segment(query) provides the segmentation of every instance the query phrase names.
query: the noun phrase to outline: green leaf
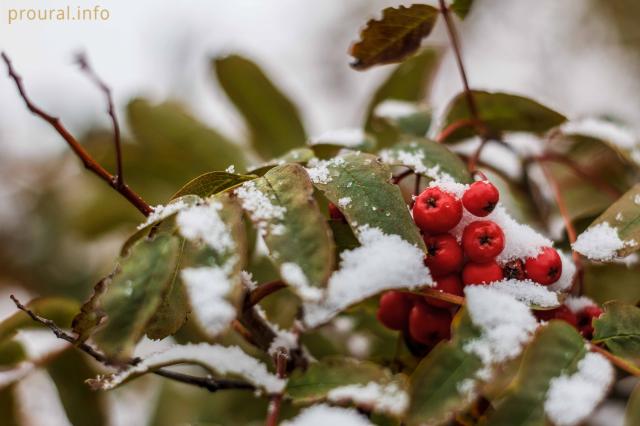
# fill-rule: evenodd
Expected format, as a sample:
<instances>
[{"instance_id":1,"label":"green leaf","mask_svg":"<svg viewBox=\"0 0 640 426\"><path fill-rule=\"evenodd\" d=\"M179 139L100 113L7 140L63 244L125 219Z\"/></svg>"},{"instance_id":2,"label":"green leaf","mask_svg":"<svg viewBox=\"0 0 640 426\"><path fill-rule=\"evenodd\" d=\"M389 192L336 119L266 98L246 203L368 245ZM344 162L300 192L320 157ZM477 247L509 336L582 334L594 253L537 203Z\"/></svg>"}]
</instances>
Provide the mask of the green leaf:
<instances>
[{"instance_id":1,"label":"green leaf","mask_svg":"<svg viewBox=\"0 0 640 426\"><path fill-rule=\"evenodd\" d=\"M437 9L431 6L420 4L415 4L408 7L400 6L396 8L390 7L383 10L381 20L370 20L360 34L360 40L351 46L350 53L355 59L350 65L356 70L363 70L375 65L396 63L416 52L420 46L422 39L430 34L437 20L439 13Z\"/></svg>"},{"instance_id":2,"label":"green leaf","mask_svg":"<svg viewBox=\"0 0 640 426\"><path fill-rule=\"evenodd\" d=\"M617 301L612 301L604 305L605 312L601 317L593 321L594 331L593 343L600 343L605 344L610 351L614 354L632 361L640 366L640 308L622 303Z\"/></svg>"},{"instance_id":3,"label":"green leaf","mask_svg":"<svg viewBox=\"0 0 640 426\"><path fill-rule=\"evenodd\" d=\"M465 19L468 14L469 13L473 3L473 0L454 0L449 7L452 11L462 19Z\"/></svg>"},{"instance_id":4,"label":"green leaf","mask_svg":"<svg viewBox=\"0 0 640 426\"><path fill-rule=\"evenodd\" d=\"M330 158L336 156L341 151L346 148L344 143L340 143L340 141L335 139L339 137L337 134L335 137L330 133L328 134L322 135L311 142L311 148L316 157L322 159ZM375 139L371 134L363 133L359 143L351 145L350 143L348 149L358 151L370 152L374 150L377 144Z\"/></svg>"},{"instance_id":5,"label":"green leaf","mask_svg":"<svg viewBox=\"0 0 640 426\"><path fill-rule=\"evenodd\" d=\"M367 108L364 129L375 136L379 147L388 147L399 138L398 130L406 130L405 126L399 123L399 128L391 125L386 121L376 117L374 112L381 103L388 100L395 102L407 102L415 104L417 108L423 108L422 103L428 95L429 87L434 75L441 56L439 52L433 49L426 49L398 65L384 82L377 89ZM423 118L422 123L426 126L430 121ZM426 131L420 135L425 135Z\"/></svg>"},{"instance_id":6,"label":"green leaf","mask_svg":"<svg viewBox=\"0 0 640 426\"><path fill-rule=\"evenodd\" d=\"M584 265L584 294L592 299L601 305L608 301L615 300L636 306L640 300L640 287L638 284L638 278L640 275L640 265L632 265L628 266L620 263L588 263Z\"/></svg>"},{"instance_id":7,"label":"green leaf","mask_svg":"<svg viewBox=\"0 0 640 426\"><path fill-rule=\"evenodd\" d=\"M507 131L523 131L535 133L542 133L563 123L567 119L563 115L548 108L528 98L511 94L497 92L493 93L482 91L472 91L477 107L480 118L492 132L497 133ZM464 93L460 93L449 104L442 128L446 127L461 120L467 120L473 118L470 114ZM467 127L454 131L447 139L448 143L455 142L475 135L474 130Z\"/></svg>"},{"instance_id":8,"label":"green leaf","mask_svg":"<svg viewBox=\"0 0 640 426\"><path fill-rule=\"evenodd\" d=\"M109 425L109 417L106 394L93 391L86 386L85 379L94 376L99 372L89 363L85 355L74 349L70 349L63 352L60 356L56 357L47 365L47 369L57 388L60 399L71 424L76 425Z\"/></svg>"},{"instance_id":9,"label":"green leaf","mask_svg":"<svg viewBox=\"0 0 640 426\"><path fill-rule=\"evenodd\" d=\"M27 307L40 316L50 319L57 325L62 328L69 328L73 318L79 309L78 302L70 299L57 297L45 297L35 299L26 304ZM40 328L44 326L32 320L25 312L17 311L0 322L0 343L14 336L17 331L22 328Z\"/></svg>"},{"instance_id":10,"label":"green leaf","mask_svg":"<svg viewBox=\"0 0 640 426\"><path fill-rule=\"evenodd\" d=\"M326 168L327 179L316 179L315 186L334 204L341 207L342 211L357 236L359 227L367 225L373 228L379 228L382 232L392 235L398 235L406 241L424 250L425 246L419 231L414 223L403 199L399 187L390 183L391 171L373 155L361 153L348 153L329 161L320 164L310 172L324 175ZM349 198L350 202L344 206L339 200Z\"/></svg>"},{"instance_id":11,"label":"green leaf","mask_svg":"<svg viewBox=\"0 0 640 426\"><path fill-rule=\"evenodd\" d=\"M307 281L306 285L297 285L299 280L291 279L291 275L284 273L283 279L300 291L307 286L324 287L333 268L335 256L331 232L313 197L313 187L304 168L296 164L289 164L273 168L262 177L246 184L235 192L240 199L242 205L260 231L270 252L270 258L281 271L296 267L303 273L301 279Z\"/></svg>"},{"instance_id":12,"label":"green leaf","mask_svg":"<svg viewBox=\"0 0 640 426\"><path fill-rule=\"evenodd\" d=\"M434 179L442 173L450 175L455 181L463 183L471 183L473 180L467 169L466 165L457 155L452 152L444 145L425 138L408 138L406 140L380 152L380 156L385 163L393 166L400 165L408 167L412 169L417 173Z\"/></svg>"},{"instance_id":13,"label":"green leaf","mask_svg":"<svg viewBox=\"0 0 640 426\"><path fill-rule=\"evenodd\" d=\"M640 385L636 385L627 403L624 421L624 426L634 426L640 424Z\"/></svg>"},{"instance_id":14,"label":"green leaf","mask_svg":"<svg viewBox=\"0 0 640 426\"><path fill-rule=\"evenodd\" d=\"M548 325L540 329L536 334L526 350L516 380L506 396L489 417L483 424L494 426L502 425L509 426L516 425L525 426L542 426L546 425L544 406L551 379L564 374L570 374L576 371L578 362L583 358L586 353L584 341L572 326L562 321L551 321Z\"/></svg>"},{"instance_id":15,"label":"green leaf","mask_svg":"<svg viewBox=\"0 0 640 426\"><path fill-rule=\"evenodd\" d=\"M298 370L289 378L285 392L295 403L310 404L326 400L330 391L344 386L355 385L366 385L372 382L382 386L393 386L400 392L406 387L406 379L402 376L395 376L379 365L371 362L341 357L328 357L319 362L311 364L305 372ZM383 411L380 407L376 407L374 402L373 411Z\"/></svg>"},{"instance_id":16,"label":"green leaf","mask_svg":"<svg viewBox=\"0 0 640 426\"><path fill-rule=\"evenodd\" d=\"M213 66L219 82L229 98L244 117L251 133L251 142L258 153L268 159L281 155L294 148L305 145L306 137L305 131L296 107L268 78L256 64L247 59L237 55L231 55L213 59Z\"/></svg>"},{"instance_id":17,"label":"green leaf","mask_svg":"<svg viewBox=\"0 0 640 426\"><path fill-rule=\"evenodd\" d=\"M93 337L98 346L111 358L123 358L130 355L135 345L144 333L145 328L160 306L175 269L179 250L179 238L168 235L160 235L152 239L144 239L135 244L128 255L120 260L116 272L99 301L99 306L107 317L106 324L97 331Z\"/></svg>"},{"instance_id":18,"label":"green leaf","mask_svg":"<svg viewBox=\"0 0 640 426\"><path fill-rule=\"evenodd\" d=\"M235 188L245 182L255 179L258 176L252 175L242 175L226 172L214 171L199 176L186 184L170 198L173 200L186 195L196 195L203 198L216 194L220 192Z\"/></svg>"},{"instance_id":19,"label":"green leaf","mask_svg":"<svg viewBox=\"0 0 640 426\"><path fill-rule=\"evenodd\" d=\"M26 352L22 344L15 340L8 340L0 342L0 368L7 366L11 366L16 364L27 359L28 354Z\"/></svg>"},{"instance_id":20,"label":"green leaf","mask_svg":"<svg viewBox=\"0 0 640 426\"><path fill-rule=\"evenodd\" d=\"M594 221L590 227L606 222L617 230L618 237L625 242L625 246L617 251L617 255L621 257L627 256L640 248L640 183L634 186L615 202L601 215Z\"/></svg>"},{"instance_id":21,"label":"green leaf","mask_svg":"<svg viewBox=\"0 0 640 426\"><path fill-rule=\"evenodd\" d=\"M305 164L313 158L315 157L314 151L310 148L307 147L303 148L296 148L289 151L285 154L250 170L250 173L260 176L263 176L266 172L279 165L290 163Z\"/></svg>"}]
</instances>

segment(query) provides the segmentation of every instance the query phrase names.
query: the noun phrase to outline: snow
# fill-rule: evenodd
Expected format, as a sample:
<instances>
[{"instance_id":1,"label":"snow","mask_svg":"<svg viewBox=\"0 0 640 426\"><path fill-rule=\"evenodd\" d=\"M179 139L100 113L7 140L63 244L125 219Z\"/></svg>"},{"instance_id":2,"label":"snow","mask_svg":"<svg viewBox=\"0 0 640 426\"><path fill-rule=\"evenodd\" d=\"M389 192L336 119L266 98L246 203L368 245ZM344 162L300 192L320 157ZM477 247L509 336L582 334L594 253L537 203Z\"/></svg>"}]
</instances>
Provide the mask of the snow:
<instances>
[{"instance_id":1,"label":"snow","mask_svg":"<svg viewBox=\"0 0 640 426\"><path fill-rule=\"evenodd\" d=\"M469 189L470 185L459 183L454 181L450 176L446 175L447 176L441 176L437 179L429 183L429 187L437 187L455 196L456 198L461 199L465 191Z\"/></svg>"},{"instance_id":2,"label":"snow","mask_svg":"<svg viewBox=\"0 0 640 426\"><path fill-rule=\"evenodd\" d=\"M434 285L429 270L423 263L424 254L420 249L407 242L397 235L386 235L380 229L364 226L359 228L358 233L361 246L351 250L345 250L340 255L341 259L339 269L333 273L329 280L326 292L322 301L318 303L305 303L304 307L305 313L304 321L308 327L314 327L328 321L336 314L350 305L388 289L399 288L412 288L420 286Z\"/></svg>"},{"instance_id":3,"label":"snow","mask_svg":"<svg viewBox=\"0 0 640 426\"><path fill-rule=\"evenodd\" d=\"M236 172L235 167L235 165L232 165L228 166L225 170L225 172L230 173L234 173Z\"/></svg>"},{"instance_id":4,"label":"snow","mask_svg":"<svg viewBox=\"0 0 640 426\"><path fill-rule=\"evenodd\" d=\"M352 148L357 147L363 143L366 139L366 135L362 129L358 128L347 128L343 129L339 129L325 132L317 136L310 138L309 145L327 144L336 145Z\"/></svg>"},{"instance_id":5,"label":"snow","mask_svg":"<svg viewBox=\"0 0 640 426\"><path fill-rule=\"evenodd\" d=\"M628 246L637 244L634 240L626 241L621 240L619 236L616 228L611 226L608 222L603 222L591 227L590 227L580 235L572 246L574 250L582 254L592 260L598 260L602 261L611 260L617 256L616 252Z\"/></svg>"},{"instance_id":6,"label":"snow","mask_svg":"<svg viewBox=\"0 0 640 426\"><path fill-rule=\"evenodd\" d=\"M546 414L556 426L572 426L580 423L585 420L605 396L614 378L614 370L608 360L599 353L587 353L583 359L578 363L578 370L570 376L564 375L552 379L544 406Z\"/></svg>"},{"instance_id":7,"label":"snow","mask_svg":"<svg viewBox=\"0 0 640 426\"><path fill-rule=\"evenodd\" d=\"M266 366L256 359L248 355L236 346L227 347L205 343L177 345L165 351L153 354L136 365L107 376L100 376L87 382L93 387L106 390L114 388L133 376L143 374L165 366L188 363L197 364L214 374L223 375L231 374L241 377L257 387L265 390L269 393L279 393L284 389L285 381L268 372Z\"/></svg>"},{"instance_id":8,"label":"snow","mask_svg":"<svg viewBox=\"0 0 640 426\"><path fill-rule=\"evenodd\" d=\"M181 276L184 283L197 319L209 336L213 337L224 331L236 316L236 308L226 299L234 286L228 277L228 273L221 267L212 267L186 268L181 271Z\"/></svg>"},{"instance_id":9,"label":"snow","mask_svg":"<svg viewBox=\"0 0 640 426\"><path fill-rule=\"evenodd\" d=\"M428 168L424 163L425 157L424 151L420 150L417 143L411 143L408 147L414 149L402 150L394 149L382 150L379 154L381 161L386 164L393 165L402 165L411 168L414 172L431 178L436 180L449 181L454 182L454 179L449 175L447 173L441 172L439 164Z\"/></svg>"},{"instance_id":10,"label":"snow","mask_svg":"<svg viewBox=\"0 0 640 426\"><path fill-rule=\"evenodd\" d=\"M419 112L419 109L415 103L411 102L394 99L387 99L377 105L374 110L374 115L381 118L384 118L393 120L409 116Z\"/></svg>"},{"instance_id":11,"label":"snow","mask_svg":"<svg viewBox=\"0 0 640 426\"><path fill-rule=\"evenodd\" d=\"M343 197L338 200L338 205L341 207L347 207L351 204L352 200L351 197Z\"/></svg>"},{"instance_id":12,"label":"snow","mask_svg":"<svg viewBox=\"0 0 640 426\"><path fill-rule=\"evenodd\" d=\"M638 136L630 129L624 126L600 119L594 118L585 118L585 119L570 121L561 126L561 132L568 134L579 134L607 141L623 149L632 149L637 146Z\"/></svg>"},{"instance_id":13,"label":"snow","mask_svg":"<svg viewBox=\"0 0 640 426\"><path fill-rule=\"evenodd\" d=\"M554 291L561 292L569 290L573 286L573 281L576 271L576 267L571 257L559 250L557 250L561 260L562 266L562 272L560 277L558 281L547 287L549 290Z\"/></svg>"},{"instance_id":14,"label":"snow","mask_svg":"<svg viewBox=\"0 0 640 426\"><path fill-rule=\"evenodd\" d=\"M180 211L175 219L182 237L183 236L191 241L203 241L210 247L219 253L235 249L235 242L226 224L221 218L219 214L223 207L222 203L215 201L211 202L191 207Z\"/></svg>"},{"instance_id":15,"label":"snow","mask_svg":"<svg viewBox=\"0 0 640 426\"><path fill-rule=\"evenodd\" d=\"M308 162L309 168L305 169L313 183L320 184L327 184L331 182L332 178L330 169L331 167L340 166L344 164L344 158L338 156L333 158L329 160L319 160L314 158Z\"/></svg>"},{"instance_id":16,"label":"snow","mask_svg":"<svg viewBox=\"0 0 640 426\"><path fill-rule=\"evenodd\" d=\"M273 205L268 196L258 189L254 181L249 181L237 188L234 192L238 197L244 210L248 212L253 222L257 224L260 234L265 236L267 232L278 232L277 223L272 223L270 227L269 222L275 222L283 219L286 212L286 207Z\"/></svg>"},{"instance_id":17,"label":"snow","mask_svg":"<svg viewBox=\"0 0 640 426\"><path fill-rule=\"evenodd\" d=\"M305 301L319 301L322 296L322 292L319 288L311 286L304 272L298 264L291 262L286 262L281 265L280 272L282 279L288 284L294 287L298 295Z\"/></svg>"},{"instance_id":18,"label":"snow","mask_svg":"<svg viewBox=\"0 0 640 426\"><path fill-rule=\"evenodd\" d=\"M348 350L351 355L357 358L366 358L370 354L371 346L371 341L365 334L361 333L354 333L348 337L346 344Z\"/></svg>"},{"instance_id":19,"label":"snow","mask_svg":"<svg viewBox=\"0 0 640 426\"><path fill-rule=\"evenodd\" d=\"M346 402L351 402L359 406L374 407L374 411L388 413L392 415L402 415L408 407L409 401L409 395L395 383L389 383L384 385L374 382L370 382L365 385L358 384L343 386L332 389L327 395L328 401L337 403Z\"/></svg>"},{"instance_id":20,"label":"snow","mask_svg":"<svg viewBox=\"0 0 640 426\"><path fill-rule=\"evenodd\" d=\"M188 207L190 205L182 199L179 199L167 205L159 205L152 207L153 210L151 214L147 217L145 222L141 223L137 228L139 230L144 228L152 224L162 220L183 209Z\"/></svg>"},{"instance_id":21,"label":"snow","mask_svg":"<svg viewBox=\"0 0 640 426\"><path fill-rule=\"evenodd\" d=\"M481 359L485 367L514 358L521 352L522 347L530 338L537 326L536 320L528 307L511 296L488 286L467 286L465 290L467 308L472 321L481 331L481 336L465 344L464 348L466 352L475 354Z\"/></svg>"},{"instance_id":22,"label":"snow","mask_svg":"<svg viewBox=\"0 0 640 426\"><path fill-rule=\"evenodd\" d=\"M557 294L546 287L529 280L506 279L498 282L491 283L488 287L496 290L503 294L507 294L513 297L517 300L529 306L535 305L541 307L552 307L560 305Z\"/></svg>"},{"instance_id":23,"label":"snow","mask_svg":"<svg viewBox=\"0 0 640 426\"><path fill-rule=\"evenodd\" d=\"M356 410L329 406L325 404L318 404L305 409L298 416L291 420L283 422L281 426L325 426L329 425L344 426L372 426L373 424L363 416L359 414Z\"/></svg>"},{"instance_id":24,"label":"snow","mask_svg":"<svg viewBox=\"0 0 640 426\"><path fill-rule=\"evenodd\" d=\"M564 304L575 314L579 313L587 307L592 306L597 306L597 304L591 299L585 296L575 297L577 296L570 296L565 300Z\"/></svg>"},{"instance_id":25,"label":"snow","mask_svg":"<svg viewBox=\"0 0 640 426\"><path fill-rule=\"evenodd\" d=\"M268 319L265 311L260 305L256 305L254 308L257 313L275 334L274 338L271 342L268 352L271 356L275 356L279 348L283 348L290 351L299 347L298 339L298 335L291 331L281 329L277 324L271 323Z\"/></svg>"}]
</instances>

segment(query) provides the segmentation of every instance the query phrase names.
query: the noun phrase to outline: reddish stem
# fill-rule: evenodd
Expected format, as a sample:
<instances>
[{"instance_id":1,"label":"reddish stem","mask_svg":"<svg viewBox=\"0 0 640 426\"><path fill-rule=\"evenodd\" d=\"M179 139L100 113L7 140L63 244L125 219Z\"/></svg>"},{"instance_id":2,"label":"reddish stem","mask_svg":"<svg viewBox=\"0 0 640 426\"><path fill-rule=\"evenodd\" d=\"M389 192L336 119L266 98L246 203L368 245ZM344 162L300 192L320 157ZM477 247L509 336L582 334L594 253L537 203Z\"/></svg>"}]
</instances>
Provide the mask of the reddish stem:
<instances>
[{"instance_id":1,"label":"reddish stem","mask_svg":"<svg viewBox=\"0 0 640 426\"><path fill-rule=\"evenodd\" d=\"M249 293L247 308L253 307L266 297L278 291L287 287L287 284L280 280L277 280L265 283L258 286Z\"/></svg>"},{"instance_id":2,"label":"reddish stem","mask_svg":"<svg viewBox=\"0 0 640 426\"><path fill-rule=\"evenodd\" d=\"M280 393L272 396L268 409L268 413L266 421L266 426L277 426L278 419L281 409L283 394ZM288 354L285 348L278 348L275 357L276 369L276 373L279 378L284 379L286 378Z\"/></svg>"},{"instance_id":3,"label":"reddish stem","mask_svg":"<svg viewBox=\"0 0 640 426\"><path fill-rule=\"evenodd\" d=\"M471 127L475 128L480 134L486 131L483 125L479 120L469 118L467 119L462 119L454 122L450 124L446 127L436 136L435 141L439 143L443 143L454 133L460 129L464 128Z\"/></svg>"},{"instance_id":4,"label":"reddish stem","mask_svg":"<svg viewBox=\"0 0 640 426\"><path fill-rule=\"evenodd\" d=\"M420 290L419 294L435 299L451 303L458 305L463 305L466 299L463 297L433 289L427 288Z\"/></svg>"}]
</instances>

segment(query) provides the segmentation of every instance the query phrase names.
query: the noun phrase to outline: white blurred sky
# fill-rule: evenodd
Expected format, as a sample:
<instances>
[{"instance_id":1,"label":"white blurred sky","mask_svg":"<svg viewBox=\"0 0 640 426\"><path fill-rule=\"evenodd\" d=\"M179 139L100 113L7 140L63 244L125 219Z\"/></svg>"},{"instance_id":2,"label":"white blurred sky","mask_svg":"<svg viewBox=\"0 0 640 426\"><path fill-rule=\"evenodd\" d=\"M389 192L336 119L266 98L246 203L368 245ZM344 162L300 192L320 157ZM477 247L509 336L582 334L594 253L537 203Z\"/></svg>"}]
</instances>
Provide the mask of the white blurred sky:
<instances>
[{"instance_id":1,"label":"white blurred sky","mask_svg":"<svg viewBox=\"0 0 640 426\"><path fill-rule=\"evenodd\" d=\"M107 125L102 97L71 63L74 52L85 50L97 71L114 89L117 103L122 107L131 96L142 95L158 100L171 96L188 103L198 117L232 135L242 136L242 123L212 79L207 67L210 55L237 52L255 59L300 107L310 133L359 124L364 106L373 88L389 71L388 66L362 73L349 69L347 47L357 36L357 28L384 7L408 2L380 0L179 0L0 0L0 48L11 56L33 98L47 110L60 116L77 133L97 122ZM640 103L636 101L640 86L635 71L639 65L617 48L616 30L591 10L589 0L477 0L473 13L461 26L465 60L473 87L499 89L530 95L573 117L594 114L613 115L631 124L640 117ZM26 112L8 78L0 78L0 154L40 156L65 148L56 134ZM97 4L110 10L111 18L105 22L19 22L7 25L8 8L45 8ZM431 97L440 109L461 88L451 55L446 57ZM432 41L442 44L447 42L440 24Z\"/></svg>"}]
</instances>

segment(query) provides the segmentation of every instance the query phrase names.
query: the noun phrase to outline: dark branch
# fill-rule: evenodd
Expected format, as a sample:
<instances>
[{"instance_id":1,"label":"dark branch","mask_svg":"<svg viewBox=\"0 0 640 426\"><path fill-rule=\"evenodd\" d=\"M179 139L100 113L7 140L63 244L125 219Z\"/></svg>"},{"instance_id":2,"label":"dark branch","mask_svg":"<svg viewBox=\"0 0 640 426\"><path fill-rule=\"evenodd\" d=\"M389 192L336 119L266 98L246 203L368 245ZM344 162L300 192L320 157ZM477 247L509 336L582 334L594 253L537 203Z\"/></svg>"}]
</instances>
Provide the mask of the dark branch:
<instances>
[{"instance_id":1,"label":"dark branch","mask_svg":"<svg viewBox=\"0 0 640 426\"><path fill-rule=\"evenodd\" d=\"M276 280L269 282L265 283L258 286L250 292L248 302L248 307L252 307L259 303L263 299L271 294L287 287L287 284L280 280Z\"/></svg>"},{"instance_id":2,"label":"dark branch","mask_svg":"<svg viewBox=\"0 0 640 426\"><path fill-rule=\"evenodd\" d=\"M116 184L120 187L124 186L124 180L122 160L120 129L115 109L111 90L97 74L89 64L88 59L84 53L79 53L76 57L76 62L82 71L86 73L89 78L104 94L107 101L107 112L111 118L114 135L114 143L115 147L117 171L116 178Z\"/></svg>"},{"instance_id":3,"label":"dark branch","mask_svg":"<svg viewBox=\"0 0 640 426\"><path fill-rule=\"evenodd\" d=\"M284 394L280 393L279 394L273 395L269 404L266 422L266 426L277 426ZM274 359L276 366L276 373L279 378L285 379L287 375L287 368L288 354L286 349L281 347L277 349Z\"/></svg>"},{"instance_id":4,"label":"dark branch","mask_svg":"<svg viewBox=\"0 0 640 426\"><path fill-rule=\"evenodd\" d=\"M14 80L19 93L29 110L34 114L50 124L67 143L70 148L82 162L85 168L92 172L118 192L143 214L147 216L152 212L152 208L136 193L125 184L119 184L118 179L113 176L97 162L93 158L70 132L64 127L59 118L53 116L47 113L34 104L27 95L23 85L21 77L16 73L8 56L3 51L1 56L7 66L9 77Z\"/></svg>"},{"instance_id":5,"label":"dark branch","mask_svg":"<svg viewBox=\"0 0 640 426\"><path fill-rule=\"evenodd\" d=\"M254 386L244 381L207 378L193 376L164 369L158 369L152 373L172 380L206 389L212 392L227 389L234 389L255 390ZM50 329L57 337L66 341L72 344L99 362L107 366L111 366L106 356L84 342L77 342L76 337L66 332L60 328L52 321L46 318L40 316L25 306L12 294L10 297L18 309L26 313L34 321ZM140 361L138 359L131 359L126 364L133 365Z\"/></svg>"}]
</instances>

